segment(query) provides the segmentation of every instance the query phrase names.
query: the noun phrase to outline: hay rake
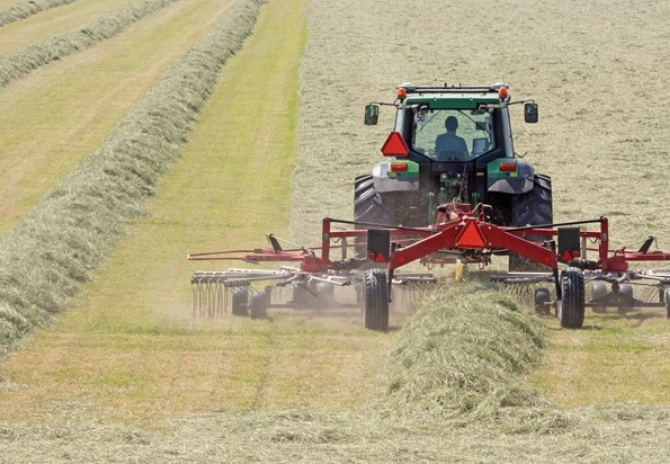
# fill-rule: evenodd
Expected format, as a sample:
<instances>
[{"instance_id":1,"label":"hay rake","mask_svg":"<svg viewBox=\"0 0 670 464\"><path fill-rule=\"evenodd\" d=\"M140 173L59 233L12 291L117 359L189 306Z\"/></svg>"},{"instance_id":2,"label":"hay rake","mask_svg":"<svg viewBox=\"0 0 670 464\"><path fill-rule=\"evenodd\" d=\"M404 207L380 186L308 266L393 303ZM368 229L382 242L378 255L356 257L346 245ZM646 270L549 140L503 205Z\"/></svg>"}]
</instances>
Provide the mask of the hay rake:
<instances>
[{"instance_id":1,"label":"hay rake","mask_svg":"<svg viewBox=\"0 0 670 464\"><path fill-rule=\"evenodd\" d=\"M382 265L366 258L347 257L348 249L365 247L365 242L355 243L352 239L367 235L365 230L330 231L330 223L339 221L329 219L323 222L330 239L324 241L322 247L283 249L275 235L269 234L267 238L271 248L236 250L188 254L187 259L200 261L219 260L240 260L257 265L264 262L297 263L298 266L282 265L277 270L232 268L225 271L195 271L191 279L193 294L193 318L222 317L230 311L233 315L265 318L269 307L322 309L329 308L354 307L364 309L366 296L365 273ZM414 304L425 287L438 281L432 273L406 273L394 276L393 281L399 291L393 292L397 305L410 306ZM335 288L352 288L348 298L340 299L335 296ZM335 247L341 252L341 258L335 261L330 259ZM403 230L395 234L406 234Z\"/></svg>"},{"instance_id":2,"label":"hay rake","mask_svg":"<svg viewBox=\"0 0 670 464\"><path fill-rule=\"evenodd\" d=\"M649 250L655 239L649 237L638 251L609 250L608 218L524 227L507 227L494 224L488 220L491 207L480 203L474 209L468 204L455 201L439 206L435 225L414 228L325 218L322 222L322 242L320 247L283 249L274 235L267 235L271 248L189 254L188 260L242 260L249 263L280 262L297 264L273 270L230 269L226 271L197 271L192 278L194 289L194 315L214 317L224 314L229 299L233 314L265 317L267 308L275 306L297 307L301 305L338 304L333 297L334 287L352 287L355 291L356 303L363 310L366 329L385 331L389 322L389 302L402 299L411 304L426 284L438 284L438 278L430 273L401 274L396 270L414 262L430 267L459 262L477 264L482 268L490 264L493 255L514 253L544 266L547 272L501 274L491 278L502 285L524 287L519 293L532 293L536 310L543 312L555 311L563 328L582 328L585 307L590 306L598 313L613 305L621 311L639 307L665 307L670 318L670 270L632 271L628 263L642 261L670 261L670 253ZM277 289L292 289L291 297L282 303L277 299ZM634 298L632 288L644 282L642 298ZM360 229L333 230L332 224L354 225ZM589 261L587 254L595 251L598 258ZM586 282L591 284L590 297L587 302ZM348 258L348 251L357 250L354 257ZM551 289L541 284L553 283L553 298ZM341 253L338 260L333 259L337 249ZM586 227L598 223L597 231ZM590 240L596 247L586 247ZM407 290L401 293L394 289Z\"/></svg>"}]
</instances>

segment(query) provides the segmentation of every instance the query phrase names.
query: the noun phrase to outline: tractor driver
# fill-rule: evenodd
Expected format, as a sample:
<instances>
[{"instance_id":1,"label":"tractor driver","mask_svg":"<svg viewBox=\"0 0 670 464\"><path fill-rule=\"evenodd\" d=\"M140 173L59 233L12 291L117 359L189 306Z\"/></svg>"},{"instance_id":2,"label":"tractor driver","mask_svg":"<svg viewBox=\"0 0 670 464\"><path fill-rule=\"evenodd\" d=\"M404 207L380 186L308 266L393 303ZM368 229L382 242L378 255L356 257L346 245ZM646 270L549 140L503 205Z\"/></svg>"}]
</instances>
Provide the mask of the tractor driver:
<instances>
[{"instance_id":1,"label":"tractor driver","mask_svg":"<svg viewBox=\"0 0 670 464\"><path fill-rule=\"evenodd\" d=\"M438 135L435 142L435 150L438 161L452 160L465 160L469 158L469 154L467 145L464 139L455 134L458 127L458 119L454 116L450 116L446 118L445 123L446 133Z\"/></svg>"}]
</instances>

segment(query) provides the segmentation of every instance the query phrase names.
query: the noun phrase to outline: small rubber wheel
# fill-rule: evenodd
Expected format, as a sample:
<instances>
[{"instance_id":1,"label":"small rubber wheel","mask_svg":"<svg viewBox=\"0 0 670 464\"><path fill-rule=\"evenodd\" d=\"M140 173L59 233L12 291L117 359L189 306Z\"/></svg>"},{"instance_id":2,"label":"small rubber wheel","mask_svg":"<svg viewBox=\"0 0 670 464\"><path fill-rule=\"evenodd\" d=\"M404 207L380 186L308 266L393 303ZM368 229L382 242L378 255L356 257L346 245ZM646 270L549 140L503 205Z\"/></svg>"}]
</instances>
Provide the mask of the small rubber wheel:
<instances>
[{"instance_id":1,"label":"small rubber wheel","mask_svg":"<svg viewBox=\"0 0 670 464\"><path fill-rule=\"evenodd\" d=\"M620 314L626 314L627 311L632 308L633 304L634 295L633 290L633 286L629 284L620 284L619 288L619 292L622 296L621 301L616 311Z\"/></svg>"},{"instance_id":2,"label":"small rubber wheel","mask_svg":"<svg viewBox=\"0 0 670 464\"><path fill-rule=\"evenodd\" d=\"M314 303L316 299L306 288L307 283L300 283L292 287L293 294L292 300L294 304L300 308L310 308Z\"/></svg>"},{"instance_id":3,"label":"small rubber wheel","mask_svg":"<svg viewBox=\"0 0 670 464\"><path fill-rule=\"evenodd\" d=\"M388 288L386 275L382 270L376 269L372 269L365 272L363 280L364 293L365 327L370 330L380 331L384 331L388 330L389 320L389 311Z\"/></svg>"},{"instance_id":4,"label":"small rubber wheel","mask_svg":"<svg viewBox=\"0 0 670 464\"><path fill-rule=\"evenodd\" d=\"M232 302L231 306L232 314L238 316L249 316L248 305L248 291L247 287L233 287L231 291L232 295Z\"/></svg>"},{"instance_id":5,"label":"small rubber wheel","mask_svg":"<svg viewBox=\"0 0 670 464\"><path fill-rule=\"evenodd\" d=\"M592 308L594 313L604 313L607 311L607 307L605 303L601 303L598 301L604 300L608 293L607 285L601 282L597 282L592 285L591 290L591 301L594 305Z\"/></svg>"},{"instance_id":6,"label":"small rubber wheel","mask_svg":"<svg viewBox=\"0 0 670 464\"><path fill-rule=\"evenodd\" d=\"M267 317L267 305L268 307L267 298L267 294L258 290L253 289L251 293L249 301L249 310L251 319L262 319Z\"/></svg>"},{"instance_id":7,"label":"small rubber wheel","mask_svg":"<svg viewBox=\"0 0 670 464\"><path fill-rule=\"evenodd\" d=\"M319 299L325 302L332 301L334 300L334 296L335 286L332 284L325 282L319 282L316 287L317 288L317 292Z\"/></svg>"},{"instance_id":8,"label":"small rubber wheel","mask_svg":"<svg viewBox=\"0 0 670 464\"><path fill-rule=\"evenodd\" d=\"M540 287L535 289L534 296L534 308L536 313L543 314L549 314L549 308L550 296L549 289L545 287Z\"/></svg>"}]
</instances>

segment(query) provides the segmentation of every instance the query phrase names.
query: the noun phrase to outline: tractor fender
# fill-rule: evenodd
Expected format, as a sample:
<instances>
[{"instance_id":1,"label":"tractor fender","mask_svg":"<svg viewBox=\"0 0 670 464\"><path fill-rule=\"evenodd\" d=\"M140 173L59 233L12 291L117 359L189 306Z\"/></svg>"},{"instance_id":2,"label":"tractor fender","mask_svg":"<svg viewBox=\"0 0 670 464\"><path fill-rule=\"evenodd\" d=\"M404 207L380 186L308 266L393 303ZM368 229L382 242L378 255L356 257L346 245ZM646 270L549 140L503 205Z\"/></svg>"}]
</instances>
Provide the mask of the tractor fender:
<instances>
[{"instance_id":1,"label":"tractor fender","mask_svg":"<svg viewBox=\"0 0 670 464\"><path fill-rule=\"evenodd\" d=\"M491 161L487 165L487 191L492 192L516 195L527 193L533 189L535 173L534 168L527 162L518 158L512 159L506 159L504 158ZM503 170L499 167L504 163L508 165L512 163L516 164L516 170Z\"/></svg>"},{"instance_id":2,"label":"tractor fender","mask_svg":"<svg viewBox=\"0 0 670 464\"><path fill-rule=\"evenodd\" d=\"M379 193L401 192L418 191L420 187L419 182L419 168L418 163L407 160L397 162L407 164L407 171L391 171L391 164L394 161L385 161L375 165L372 172L375 191Z\"/></svg>"}]
</instances>

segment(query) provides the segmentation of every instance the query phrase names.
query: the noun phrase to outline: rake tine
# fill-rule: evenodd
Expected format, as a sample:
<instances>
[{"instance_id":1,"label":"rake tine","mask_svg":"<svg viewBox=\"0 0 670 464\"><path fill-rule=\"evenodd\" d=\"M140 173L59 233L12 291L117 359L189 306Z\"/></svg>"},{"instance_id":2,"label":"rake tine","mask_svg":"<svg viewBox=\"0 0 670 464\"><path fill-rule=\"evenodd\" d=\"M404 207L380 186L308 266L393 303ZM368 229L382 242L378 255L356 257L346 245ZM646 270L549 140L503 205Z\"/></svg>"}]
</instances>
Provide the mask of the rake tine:
<instances>
[{"instance_id":1,"label":"rake tine","mask_svg":"<svg viewBox=\"0 0 670 464\"><path fill-rule=\"evenodd\" d=\"M217 303L217 315L222 317L224 313L224 291L222 283L220 279L217 279L216 283Z\"/></svg>"},{"instance_id":2,"label":"rake tine","mask_svg":"<svg viewBox=\"0 0 670 464\"><path fill-rule=\"evenodd\" d=\"M196 312L198 304L198 281L197 281L195 276L194 275L191 282L192 286L193 298L193 303L192 314L193 318L196 318Z\"/></svg>"},{"instance_id":3,"label":"rake tine","mask_svg":"<svg viewBox=\"0 0 670 464\"><path fill-rule=\"evenodd\" d=\"M231 300L231 295L229 289L225 287L225 286L222 282L222 299L223 311L223 315L226 316L228 312L228 308L230 304L233 304L229 301Z\"/></svg>"},{"instance_id":4,"label":"rake tine","mask_svg":"<svg viewBox=\"0 0 670 464\"><path fill-rule=\"evenodd\" d=\"M202 313L203 317L207 317L209 313L210 303L210 286L209 277L208 277L204 280L203 291L203 309Z\"/></svg>"},{"instance_id":5,"label":"rake tine","mask_svg":"<svg viewBox=\"0 0 670 464\"><path fill-rule=\"evenodd\" d=\"M214 315L216 301L215 296L215 290L216 292L214 279L210 276L208 283L208 303L207 314L209 318L212 318Z\"/></svg>"}]
</instances>

